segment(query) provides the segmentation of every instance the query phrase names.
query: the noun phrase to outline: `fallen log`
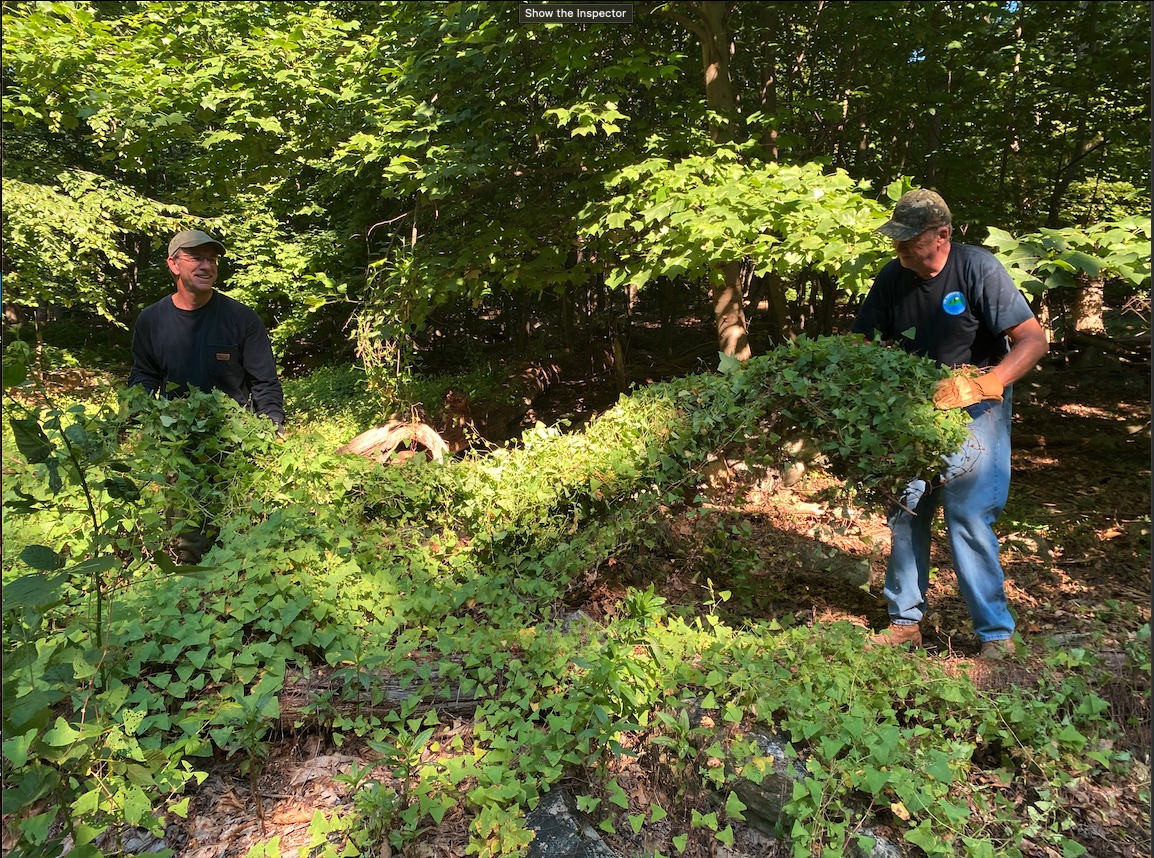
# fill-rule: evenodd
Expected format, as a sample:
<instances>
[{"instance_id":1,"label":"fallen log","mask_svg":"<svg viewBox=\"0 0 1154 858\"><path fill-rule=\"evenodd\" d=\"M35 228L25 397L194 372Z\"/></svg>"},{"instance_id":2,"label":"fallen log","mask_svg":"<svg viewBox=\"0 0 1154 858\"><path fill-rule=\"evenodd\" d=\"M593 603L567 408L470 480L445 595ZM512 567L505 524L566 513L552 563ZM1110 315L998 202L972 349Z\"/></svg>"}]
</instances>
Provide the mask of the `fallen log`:
<instances>
[{"instance_id":1,"label":"fallen log","mask_svg":"<svg viewBox=\"0 0 1154 858\"><path fill-rule=\"evenodd\" d=\"M1149 353L1151 341L1149 335L1127 338L1112 338L1104 335L1075 330L1067 334L1066 341L1072 344L1095 348L1110 354L1121 357L1149 357Z\"/></svg>"},{"instance_id":2,"label":"fallen log","mask_svg":"<svg viewBox=\"0 0 1154 858\"><path fill-rule=\"evenodd\" d=\"M423 448L430 459L442 459L449 450L445 442L435 430L423 423L406 423L399 421L391 421L383 426L368 430L336 450L338 454L351 453L373 459L378 462L385 463L393 459L395 451L404 443L415 445L412 449L398 454L399 458L408 458L402 453L414 454L419 448Z\"/></svg>"},{"instance_id":3,"label":"fallen log","mask_svg":"<svg viewBox=\"0 0 1154 858\"><path fill-rule=\"evenodd\" d=\"M429 680L411 676L402 678L382 671L363 671L350 668L313 668L307 674L297 669L287 669L279 698L281 727L286 729L314 726L331 722L336 715L378 717L397 711L416 694L421 697L412 712L422 713L431 709L455 715L473 715L478 704L472 692L462 692L459 681L448 680L434 665Z\"/></svg>"}]
</instances>

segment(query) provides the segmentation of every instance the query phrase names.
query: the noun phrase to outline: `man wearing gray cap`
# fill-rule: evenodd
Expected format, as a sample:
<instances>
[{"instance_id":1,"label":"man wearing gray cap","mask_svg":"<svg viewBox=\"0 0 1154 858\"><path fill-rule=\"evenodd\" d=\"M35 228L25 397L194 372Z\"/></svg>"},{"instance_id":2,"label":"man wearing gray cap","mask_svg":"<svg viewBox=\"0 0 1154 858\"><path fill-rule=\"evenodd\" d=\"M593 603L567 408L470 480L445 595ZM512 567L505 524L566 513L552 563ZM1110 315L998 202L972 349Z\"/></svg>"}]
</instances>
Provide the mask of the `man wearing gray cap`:
<instances>
[{"instance_id":1,"label":"man wearing gray cap","mask_svg":"<svg viewBox=\"0 0 1154 858\"><path fill-rule=\"evenodd\" d=\"M850 330L870 340L887 341L949 367L969 366L980 370L975 379L959 375L940 382L932 401L938 409L966 408L971 436L959 451L946 459L942 475L930 483L917 479L907 486L900 503L888 516L892 542L884 590L891 623L888 629L870 638L871 645L921 645L920 621L926 612L932 522L939 505L943 508L959 589L968 606L983 658L995 659L1013 651L1014 622L1007 604L997 538L992 529L1008 498L1010 473L1010 429L1013 383L1027 373L1049 349L1044 332L1004 267L987 249L951 242L951 214L944 200L932 190L914 190L900 198L892 218L877 230L893 240L896 256L878 274Z\"/></svg>"},{"instance_id":2,"label":"man wearing gray cap","mask_svg":"<svg viewBox=\"0 0 1154 858\"><path fill-rule=\"evenodd\" d=\"M133 364L126 386L141 385L151 393L171 397L185 396L192 386L206 392L219 389L249 410L273 420L279 433L283 433L284 419L283 393L267 331L255 310L213 289L218 275L218 257L225 254L224 246L202 230L188 230L178 233L169 243L167 265L175 280L175 292L144 309L136 321L132 344ZM183 563L198 563L211 544L203 526L185 525L173 545ZM174 511L170 515L174 521L182 516Z\"/></svg>"}]
</instances>

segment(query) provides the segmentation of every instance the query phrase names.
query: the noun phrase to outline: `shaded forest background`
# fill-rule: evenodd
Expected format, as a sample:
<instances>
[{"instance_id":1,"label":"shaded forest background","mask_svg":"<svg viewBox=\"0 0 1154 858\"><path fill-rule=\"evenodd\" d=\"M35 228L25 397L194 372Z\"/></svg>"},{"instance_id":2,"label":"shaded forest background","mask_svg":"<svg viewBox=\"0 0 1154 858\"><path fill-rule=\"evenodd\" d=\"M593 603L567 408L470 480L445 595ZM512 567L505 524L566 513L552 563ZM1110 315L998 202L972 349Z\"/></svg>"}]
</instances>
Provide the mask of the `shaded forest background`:
<instances>
[{"instance_id":1,"label":"shaded forest background","mask_svg":"<svg viewBox=\"0 0 1154 858\"><path fill-rule=\"evenodd\" d=\"M370 373L441 362L469 364L484 341L524 354L603 343L611 351L638 305L665 328L665 352L673 352L673 319L714 314L723 350L761 349L794 333L828 333L852 309L891 248L871 231L893 205L890 195L912 185L936 188L953 206L957 240L980 244L993 226L1016 235L1149 215L1150 8L1144 3L932 2L635 3L632 25L517 25L517 3L208 2L4 3L3 286L9 321L71 317L81 330L56 328L122 364L134 316L170 289L162 254L173 231L195 225L220 236L228 247L222 287L260 311L289 374L355 356ZM1035 273L1031 295L1038 310L1049 279Z\"/></svg>"}]
</instances>

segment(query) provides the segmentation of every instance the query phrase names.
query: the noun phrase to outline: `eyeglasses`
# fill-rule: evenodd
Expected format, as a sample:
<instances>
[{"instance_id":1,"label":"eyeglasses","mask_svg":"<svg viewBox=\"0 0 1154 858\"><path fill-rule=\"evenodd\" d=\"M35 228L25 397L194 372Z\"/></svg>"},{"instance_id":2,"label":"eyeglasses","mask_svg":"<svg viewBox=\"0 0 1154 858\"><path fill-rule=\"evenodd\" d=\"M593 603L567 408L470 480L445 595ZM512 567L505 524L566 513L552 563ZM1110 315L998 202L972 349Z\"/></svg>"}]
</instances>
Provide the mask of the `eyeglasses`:
<instances>
[{"instance_id":1,"label":"eyeglasses","mask_svg":"<svg viewBox=\"0 0 1154 858\"><path fill-rule=\"evenodd\" d=\"M192 261L197 265L207 262L217 266L219 257L215 254L196 255L184 251L179 251L178 256Z\"/></svg>"}]
</instances>

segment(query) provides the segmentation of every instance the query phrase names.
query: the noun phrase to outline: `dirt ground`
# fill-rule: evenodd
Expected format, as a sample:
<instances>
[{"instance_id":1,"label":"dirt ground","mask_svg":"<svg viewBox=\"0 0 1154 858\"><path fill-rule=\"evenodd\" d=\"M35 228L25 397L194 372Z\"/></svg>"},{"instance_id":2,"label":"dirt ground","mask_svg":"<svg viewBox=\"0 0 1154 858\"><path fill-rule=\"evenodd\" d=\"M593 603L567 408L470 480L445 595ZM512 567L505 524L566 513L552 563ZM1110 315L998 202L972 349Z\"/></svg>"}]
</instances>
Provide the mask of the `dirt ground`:
<instances>
[{"instance_id":1,"label":"dirt ground","mask_svg":"<svg viewBox=\"0 0 1154 858\"><path fill-rule=\"evenodd\" d=\"M1150 818L1139 791L1149 789L1149 677L1126 670L1122 648L1150 618L1150 437L1149 376L1111 366L1095 369L1057 364L1017 386L1011 501L999 525L1008 592L1029 654L1012 662L981 662L943 539L936 543L929 615L923 625L927 652L968 666L978 681L994 687L1035 683L1037 662L1048 640L1095 647L1102 661L1097 690L1125 730L1119 740L1138 761L1128 777L1081 779L1069 786L1063 800L1076 809L1073 835L1097 858L1127 858L1149 854ZM741 614L782 617L809 624L843 620L878 629L888 621L881 593L889 531L878 510L846 509L834 498L837 481L813 471L787 489L778 481L741 474L708 490L707 514L669 519L667 547L650 555L615 558L603 566L567 607L607 622L627 587L652 584L672 602L700 602L705 574L713 577L716 588L734 587L733 620L740 622ZM308 828L315 814L347 807L352 798L334 776L372 757L355 743L337 747L326 734L285 735L271 750L257 789L264 818L258 816L250 781L239 774L239 758L207 760L209 777L194 793L188 818L171 826L164 844L184 858L230 858L247 855L254 845L278 838L281 858L309 856ZM468 818L457 808L406 850L407 858L460 858L468 845ZM690 841L683 855L773 856L788 854L785 846L750 828L740 827L732 849ZM709 541L721 521L749 527L741 548L744 573L724 581ZM638 806L661 799L669 785L636 760L626 760L615 774ZM645 826L642 839L620 834L605 839L620 855L676 853L668 841L655 841L654 825ZM568 402L592 411L613 401L613 390L570 387ZM457 719L447 732L469 737L472 722ZM1030 855L1054 854L1022 844Z\"/></svg>"}]
</instances>

